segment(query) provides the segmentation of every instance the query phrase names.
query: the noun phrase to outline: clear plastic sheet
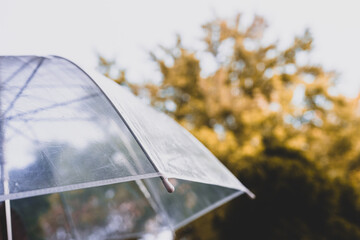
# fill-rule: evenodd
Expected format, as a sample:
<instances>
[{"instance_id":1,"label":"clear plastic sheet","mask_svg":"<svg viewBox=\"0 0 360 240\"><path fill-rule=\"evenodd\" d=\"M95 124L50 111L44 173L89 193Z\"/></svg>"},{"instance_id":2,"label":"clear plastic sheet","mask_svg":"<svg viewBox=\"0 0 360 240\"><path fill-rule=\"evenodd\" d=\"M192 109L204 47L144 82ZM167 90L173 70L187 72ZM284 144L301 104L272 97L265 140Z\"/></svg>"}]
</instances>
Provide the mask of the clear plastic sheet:
<instances>
[{"instance_id":1,"label":"clear plastic sheet","mask_svg":"<svg viewBox=\"0 0 360 240\"><path fill-rule=\"evenodd\" d=\"M210 184L206 184L178 179L171 179L176 189L175 193L169 194L161 190L161 182L153 178L150 179L145 179L144 181L156 202L158 202L162 209L167 215L167 220L172 229L177 229L217 207L222 204L242 194L243 192L238 190Z\"/></svg>"},{"instance_id":2,"label":"clear plastic sheet","mask_svg":"<svg viewBox=\"0 0 360 240\"><path fill-rule=\"evenodd\" d=\"M174 194L170 194L164 191L158 178L127 182L97 187L14 200L11 202L14 232L25 234L28 239L87 239L91 240L108 239L127 239L139 238L146 234L155 234L167 230L175 230L223 203L241 194L241 192L233 189L181 180L174 180L177 190Z\"/></svg>"},{"instance_id":3,"label":"clear plastic sheet","mask_svg":"<svg viewBox=\"0 0 360 240\"><path fill-rule=\"evenodd\" d=\"M65 60L59 58L23 57L9 57L0 59L0 96L1 152L3 161L2 170L3 178L8 179L9 194L4 194L4 184L1 184L1 191L0 200L17 198L54 192L137 179L141 177L158 176L157 172L147 158L109 101L100 90L79 68Z\"/></svg>"},{"instance_id":4,"label":"clear plastic sheet","mask_svg":"<svg viewBox=\"0 0 360 240\"><path fill-rule=\"evenodd\" d=\"M59 57L16 56L18 57L0 57L0 201L7 200L13 219L13 232L17 234L16 224L32 234L31 238L52 239L124 239L167 230L173 231L218 206L245 192L253 196L201 143L172 119L144 104L126 89L99 75L95 74L90 76L72 62ZM159 178L170 178L176 189L174 193L168 194ZM5 222L3 212L4 202L0 202L0 221Z\"/></svg>"},{"instance_id":5,"label":"clear plastic sheet","mask_svg":"<svg viewBox=\"0 0 360 240\"><path fill-rule=\"evenodd\" d=\"M144 194L135 181L110 185L66 192L39 196L16 200L12 200L12 215L18 220L13 222L13 230L23 232L27 235L27 239L55 239L59 240L76 239L100 240L101 239L121 239L136 238L140 237L146 233L156 233L168 229L168 227L164 217L156 211L157 206L152 206Z\"/></svg>"}]
</instances>

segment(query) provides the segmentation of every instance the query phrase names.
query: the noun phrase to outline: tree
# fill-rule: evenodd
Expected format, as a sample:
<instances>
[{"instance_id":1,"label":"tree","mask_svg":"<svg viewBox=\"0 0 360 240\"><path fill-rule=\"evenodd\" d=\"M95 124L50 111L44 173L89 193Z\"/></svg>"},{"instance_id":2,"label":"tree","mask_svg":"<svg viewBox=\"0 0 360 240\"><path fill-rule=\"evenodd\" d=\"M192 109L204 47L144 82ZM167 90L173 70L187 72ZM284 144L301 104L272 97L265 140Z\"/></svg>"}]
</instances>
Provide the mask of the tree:
<instances>
[{"instance_id":1,"label":"tree","mask_svg":"<svg viewBox=\"0 0 360 240\"><path fill-rule=\"evenodd\" d=\"M120 84L128 86L136 94L148 98L153 106L167 113L195 135L201 141L246 184L253 187L258 200L253 201L255 213L247 210L248 216L235 209L243 209L239 204L231 203L226 214L234 222L246 219L252 214L261 218L262 214L256 203L276 203L277 197L292 194L294 185L302 189L291 200L301 205L306 211L291 211L287 214L270 217L277 219L272 227L267 226L265 221L254 221L251 229L268 229L268 237L281 238L278 232L289 233L296 228L301 234L286 237L311 238L322 239L329 235L322 235L320 230L331 225L333 232L326 233L333 235L340 233L346 236L358 236L360 229L355 223L359 223L359 198L352 185L360 186L359 98L349 98L336 92L336 82L338 75L334 72L325 71L321 66L301 62L298 58L308 56L312 49L313 38L307 29L302 36L295 37L293 43L287 48L280 48L277 43L266 43L263 38L267 25L263 18L256 16L250 26L242 26L240 14L231 21L216 19L203 26L205 36L203 41L206 46L206 51L192 51L183 46L180 37L173 49L162 48L169 62L155 54L151 55L160 68L163 79L159 85L149 83L142 85L131 84L126 78L126 72L122 70L117 76L110 76L114 64L100 57L100 66L104 74L112 77ZM355 200L348 206L356 217L351 217L336 210L328 212L317 207L340 209L344 203L339 196L343 194L348 188ZM202 71L203 58L199 58L199 53L215 63L216 67L211 74L204 75ZM230 222L220 216L225 214L218 212L218 216L210 215L206 219L211 222L217 220L218 229L225 229ZM196 234L202 223L195 222L190 233L203 239L212 239L215 233L207 231L208 235ZM310 228L313 219L318 219L319 223ZM304 212L317 217L301 217ZM220 235L231 231L219 230ZM325 196L333 198L329 203ZM285 201L278 201L288 207ZM284 205L275 204L279 209Z\"/></svg>"},{"instance_id":2,"label":"tree","mask_svg":"<svg viewBox=\"0 0 360 240\"><path fill-rule=\"evenodd\" d=\"M352 186L342 180L333 181L312 162L305 158L301 153L287 149L276 148L269 151L259 159L254 159L252 167L239 173L241 178L245 179L249 187L258 194L254 202L246 198L239 198L235 200L226 212L224 217L218 221L222 238L227 239L237 239L240 235L247 239L360 239L360 233L360 211L357 201L359 197Z\"/></svg>"}]
</instances>

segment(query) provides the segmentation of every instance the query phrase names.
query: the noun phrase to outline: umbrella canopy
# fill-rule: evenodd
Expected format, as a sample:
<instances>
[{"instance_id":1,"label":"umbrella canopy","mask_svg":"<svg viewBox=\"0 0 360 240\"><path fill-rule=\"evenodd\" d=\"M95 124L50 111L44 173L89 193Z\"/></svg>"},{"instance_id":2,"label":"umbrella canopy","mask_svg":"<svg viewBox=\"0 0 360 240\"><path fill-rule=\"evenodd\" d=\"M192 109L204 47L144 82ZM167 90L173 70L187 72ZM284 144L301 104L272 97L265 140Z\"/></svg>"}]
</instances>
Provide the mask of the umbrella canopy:
<instances>
[{"instance_id":1,"label":"umbrella canopy","mask_svg":"<svg viewBox=\"0 0 360 240\"><path fill-rule=\"evenodd\" d=\"M195 138L172 119L146 105L132 94L127 89L100 75L92 74L91 77L75 64L61 57L17 56L0 57L0 158L1 170L0 201L4 201L2 207L0 231L9 235L16 234L31 235L31 239L118 239L141 236L148 232L159 232L165 229L175 230L223 203L243 193L254 195L246 188ZM11 229L11 216L13 224Z\"/></svg>"}]
</instances>

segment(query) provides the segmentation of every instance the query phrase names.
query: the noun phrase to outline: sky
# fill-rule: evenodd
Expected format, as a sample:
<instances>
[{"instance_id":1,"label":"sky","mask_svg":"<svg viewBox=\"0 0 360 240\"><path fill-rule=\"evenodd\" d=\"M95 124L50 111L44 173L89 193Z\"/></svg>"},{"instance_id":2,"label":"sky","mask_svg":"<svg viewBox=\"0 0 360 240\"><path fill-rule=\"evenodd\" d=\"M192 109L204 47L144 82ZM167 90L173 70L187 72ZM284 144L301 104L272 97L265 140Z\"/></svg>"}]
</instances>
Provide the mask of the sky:
<instances>
[{"instance_id":1,"label":"sky","mask_svg":"<svg viewBox=\"0 0 360 240\"><path fill-rule=\"evenodd\" d=\"M181 35L185 45L195 50L200 48L199 42L202 36L201 25L217 17L230 18L242 12L244 24L250 22L255 13L266 18L269 26L266 37L270 40L278 40L283 47L290 43L294 36L303 33L306 28L310 29L315 39L311 61L322 65L328 70L336 70L340 75L339 91L352 97L360 90L360 83L359 59L360 53L360 15L358 11L360 5L357 0L344 0L340 1L328 0L304 0L300 1L282 0L243 0L239 1L229 0L200 0L196 1L184 0L180 1L164 0L140 1L100 0L96 1L88 0L31 0L0 0L0 55L26 55L30 54L45 55L60 55L88 68L95 68L97 64L97 53L117 61L119 66L127 70L127 76L132 81L144 81L159 78L160 76L155 64L150 60L149 51L156 49L159 45L170 46L174 45L176 33Z\"/></svg>"}]
</instances>

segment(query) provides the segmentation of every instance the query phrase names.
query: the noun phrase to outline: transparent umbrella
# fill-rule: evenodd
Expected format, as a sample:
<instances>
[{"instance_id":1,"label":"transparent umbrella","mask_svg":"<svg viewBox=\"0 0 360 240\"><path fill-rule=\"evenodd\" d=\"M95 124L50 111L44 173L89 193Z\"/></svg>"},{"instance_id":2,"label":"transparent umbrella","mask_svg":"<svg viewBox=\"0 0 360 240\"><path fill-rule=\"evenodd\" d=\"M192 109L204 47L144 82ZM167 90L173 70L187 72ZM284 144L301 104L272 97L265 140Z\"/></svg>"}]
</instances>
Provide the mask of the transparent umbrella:
<instances>
[{"instance_id":1,"label":"transparent umbrella","mask_svg":"<svg viewBox=\"0 0 360 240\"><path fill-rule=\"evenodd\" d=\"M0 56L0 161L1 167L0 204L0 239L90 239L115 239L140 238L146 234L154 234L167 230L172 232L220 205L243 193L253 196L202 144L172 119L144 104L125 88L100 75L89 75L76 65L68 60L60 57L18 56Z\"/></svg>"}]
</instances>

